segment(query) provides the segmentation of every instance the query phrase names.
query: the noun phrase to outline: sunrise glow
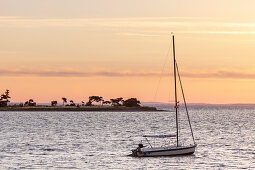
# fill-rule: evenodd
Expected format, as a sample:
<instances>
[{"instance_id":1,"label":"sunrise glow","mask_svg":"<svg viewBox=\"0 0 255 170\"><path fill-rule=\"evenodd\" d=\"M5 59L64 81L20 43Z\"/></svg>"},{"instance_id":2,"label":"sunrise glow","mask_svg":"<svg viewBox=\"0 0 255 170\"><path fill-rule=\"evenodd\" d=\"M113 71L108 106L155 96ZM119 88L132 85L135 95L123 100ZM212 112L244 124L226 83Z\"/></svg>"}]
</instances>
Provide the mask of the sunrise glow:
<instances>
[{"instance_id":1,"label":"sunrise glow","mask_svg":"<svg viewBox=\"0 0 255 170\"><path fill-rule=\"evenodd\" d=\"M149 0L133 1L117 1L113 0L105 1L63 1L59 0L53 1L38 1L28 0L20 2L5 1L0 3L0 86L1 92L9 88L12 98L12 102L21 102L31 98L39 102L48 102L52 100L59 100L63 97L71 98L76 101L86 100L89 95L99 95L105 98L118 97L136 97L145 102L167 102L172 100L168 93L172 87L171 66L172 58L171 47L171 31L176 35L176 54L184 85L188 103L255 103L255 67L255 42L254 1L245 4L241 1L228 0L223 2L219 0L212 2L202 0L190 1L153 1Z\"/></svg>"}]
</instances>

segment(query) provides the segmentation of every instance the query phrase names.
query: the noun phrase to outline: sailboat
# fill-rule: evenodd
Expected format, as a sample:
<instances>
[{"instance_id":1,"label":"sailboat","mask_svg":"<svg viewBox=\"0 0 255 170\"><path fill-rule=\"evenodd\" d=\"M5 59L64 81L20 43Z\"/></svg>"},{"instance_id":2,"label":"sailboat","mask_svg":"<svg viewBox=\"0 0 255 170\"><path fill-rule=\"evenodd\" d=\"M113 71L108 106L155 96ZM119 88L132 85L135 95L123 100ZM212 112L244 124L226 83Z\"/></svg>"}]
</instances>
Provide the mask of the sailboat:
<instances>
[{"instance_id":1,"label":"sailboat","mask_svg":"<svg viewBox=\"0 0 255 170\"><path fill-rule=\"evenodd\" d=\"M145 135L143 136L146 140L150 147L145 147L142 143L138 144L137 148L132 150L132 156L139 157L143 157L164 156L174 156L189 155L194 153L197 146L196 142L195 141L191 124L190 120L187 106L185 98L181 80L177 63L176 61L175 52L174 35L172 36L173 44L173 52L174 78L174 89L175 103L174 107L175 111L176 129L176 134L153 135ZM179 137L179 114L178 116L179 105L177 93L177 77L178 77L184 103L185 109L187 116L192 137L193 143L188 145L184 145L180 144ZM158 147L154 147L148 139L150 139L151 138L155 138L159 139L159 138L163 139L168 138L175 138L175 144L170 146Z\"/></svg>"}]
</instances>

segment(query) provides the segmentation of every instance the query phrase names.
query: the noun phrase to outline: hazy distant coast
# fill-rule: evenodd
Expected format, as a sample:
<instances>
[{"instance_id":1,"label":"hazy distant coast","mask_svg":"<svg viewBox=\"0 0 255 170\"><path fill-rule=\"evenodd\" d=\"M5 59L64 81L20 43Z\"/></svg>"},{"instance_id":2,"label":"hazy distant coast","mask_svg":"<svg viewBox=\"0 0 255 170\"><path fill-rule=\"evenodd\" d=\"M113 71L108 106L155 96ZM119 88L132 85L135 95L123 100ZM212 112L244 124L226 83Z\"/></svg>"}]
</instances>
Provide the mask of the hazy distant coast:
<instances>
[{"instance_id":1,"label":"hazy distant coast","mask_svg":"<svg viewBox=\"0 0 255 170\"><path fill-rule=\"evenodd\" d=\"M69 106L62 107L64 106L45 106L23 107L13 106L10 106L6 107L0 107L0 111L117 111L130 112L149 111L161 111L155 108L157 107L150 107L146 106L134 107L116 106L83 106L79 107Z\"/></svg>"}]
</instances>

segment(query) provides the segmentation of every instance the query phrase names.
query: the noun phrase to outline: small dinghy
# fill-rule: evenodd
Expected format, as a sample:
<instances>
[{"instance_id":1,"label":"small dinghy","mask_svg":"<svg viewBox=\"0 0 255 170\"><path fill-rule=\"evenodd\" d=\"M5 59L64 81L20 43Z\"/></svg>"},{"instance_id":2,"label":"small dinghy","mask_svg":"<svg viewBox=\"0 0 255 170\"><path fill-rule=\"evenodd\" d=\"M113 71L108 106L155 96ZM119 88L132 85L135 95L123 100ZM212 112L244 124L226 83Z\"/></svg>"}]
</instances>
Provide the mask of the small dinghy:
<instances>
[{"instance_id":1,"label":"small dinghy","mask_svg":"<svg viewBox=\"0 0 255 170\"><path fill-rule=\"evenodd\" d=\"M145 135L143 136L146 140L148 144L151 147L146 147L141 143L139 144L137 148L132 150L132 156L139 157L143 157L164 156L174 156L189 155L194 153L197 145L194 138L193 131L191 125L184 93L180 76L177 63L176 61L175 54L174 35L172 36L173 42L173 54L174 62L173 60L174 70L174 83L175 99L175 103L174 107L175 111L176 129L176 134L164 135ZM179 82L181 89L183 99L189 125L190 130L192 136L193 144L187 145L181 145L179 141L179 126L178 115L179 103L177 97L177 77L178 75ZM173 138L176 142L176 144L168 146L160 147L153 147L149 139L150 138L159 138L157 139Z\"/></svg>"}]
</instances>

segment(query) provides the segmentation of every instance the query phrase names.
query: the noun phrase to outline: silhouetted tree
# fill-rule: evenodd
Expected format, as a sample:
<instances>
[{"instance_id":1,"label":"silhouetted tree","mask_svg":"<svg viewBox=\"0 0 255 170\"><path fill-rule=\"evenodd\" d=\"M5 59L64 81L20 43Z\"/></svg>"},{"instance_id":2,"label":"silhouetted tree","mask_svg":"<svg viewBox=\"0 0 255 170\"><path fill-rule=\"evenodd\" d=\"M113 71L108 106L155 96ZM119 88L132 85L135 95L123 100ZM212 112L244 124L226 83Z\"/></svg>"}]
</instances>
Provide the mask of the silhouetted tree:
<instances>
[{"instance_id":1,"label":"silhouetted tree","mask_svg":"<svg viewBox=\"0 0 255 170\"><path fill-rule=\"evenodd\" d=\"M102 104L111 104L111 101L103 101Z\"/></svg>"},{"instance_id":2,"label":"silhouetted tree","mask_svg":"<svg viewBox=\"0 0 255 170\"><path fill-rule=\"evenodd\" d=\"M92 102L88 101L85 106L92 106Z\"/></svg>"},{"instance_id":3,"label":"silhouetted tree","mask_svg":"<svg viewBox=\"0 0 255 170\"><path fill-rule=\"evenodd\" d=\"M135 98L131 98L123 101L123 106L130 107L139 107L140 105L140 101Z\"/></svg>"},{"instance_id":4,"label":"silhouetted tree","mask_svg":"<svg viewBox=\"0 0 255 170\"><path fill-rule=\"evenodd\" d=\"M36 101L35 103L33 99L29 99L29 100L25 102L24 106L36 106Z\"/></svg>"},{"instance_id":5,"label":"silhouetted tree","mask_svg":"<svg viewBox=\"0 0 255 170\"><path fill-rule=\"evenodd\" d=\"M75 104L73 100L70 100L70 106L75 106Z\"/></svg>"},{"instance_id":6,"label":"silhouetted tree","mask_svg":"<svg viewBox=\"0 0 255 170\"><path fill-rule=\"evenodd\" d=\"M56 106L57 105L57 101L51 101L51 106Z\"/></svg>"},{"instance_id":7,"label":"silhouetted tree","mask_svg":"<svg viewBox=\"0 0 255 170\"><path fill-rule=\"evenodd\" d=\"M90 104L91 102L91 106L93 102L97 102L97 103L102 101L103 99L103 97L99 96L90 96L89 99Z\"/></svg>"},{"instance_id":8,"label":"silhouetted tree","mask_svg":"<svg viewBox=\"0 0 255 170\"><path fill-rule=\"evenodd\" d=\"M63 107L65 102L66 103L67 102L67 98L63 97L62 96L63 103Z\"/></svg>"},{"instance_id":9,"label":"silhouetted tree","mask_svg":"<svg viewBox=\"0 0 255 170\"><path fill-rule=\"evenodd\" d=\"M10 90L6 89L5 93L1 95L0 100L0 107L6 107L8 102L10 102L9 99L10 98L11 98L9 95L9 91Z\"/></svg>"},{"instance_id":10,"label":"silhouetted tree","mask_svg":"<svg viewBox=\"0 0 255 170\"><path fill-rule=\"evenodd\" d=\"M123 102L123 98L121 96L120 98L112 99L110 99L111 102L113 106L121 106L120 102Z\"/></svg>"},{"instance_id":11,"label":"silhouetted tree","mask_svg":"<svg viewBox=\"0 0 255 170\"><path fill-rule=\"evenodd\" d=\"M8 100L8 98L12 98L9 96L9 92L10 93L8 89L7 88L4 94L4 98Z\"/></svg>"},{"instance_id":12,"label":"silhouetted tree","mask_svg":"<svg viewBox=\"0 0 255 170\"><path fill-rule=\"evenodd\" d=\"M120 104L123 104L124 101L122 97L118 98L116 99L118 99Z\"/></svg>"},{"instance_id":13,"label":"silhouetted tree","mask_svg":"<svg viewBox=\"0 0 255 170\"><path fill-rule=\"evenodd\" d=\"M83 101L81 101L83 107L85 104L85 102Z\"/></svg>"}]
</instances>

